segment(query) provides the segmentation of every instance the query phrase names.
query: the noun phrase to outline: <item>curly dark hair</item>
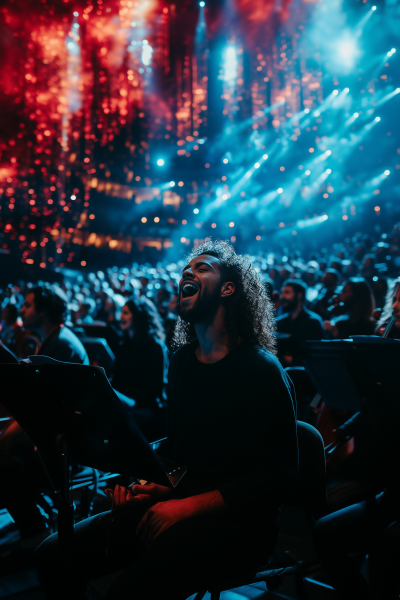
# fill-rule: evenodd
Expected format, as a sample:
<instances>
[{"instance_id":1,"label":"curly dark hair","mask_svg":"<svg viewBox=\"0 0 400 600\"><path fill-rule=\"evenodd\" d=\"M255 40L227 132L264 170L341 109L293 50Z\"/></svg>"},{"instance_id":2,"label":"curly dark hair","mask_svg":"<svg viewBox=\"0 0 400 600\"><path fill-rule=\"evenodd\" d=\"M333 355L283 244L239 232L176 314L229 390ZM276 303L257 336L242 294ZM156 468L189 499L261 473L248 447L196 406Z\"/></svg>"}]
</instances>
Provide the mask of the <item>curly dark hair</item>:
<instances>
[{"instance_id":1,"label":"curly dark hair","mask_svg":"<svg viewBox=\"0 0 400 600\"><path fill-rule=\"evenodd\" d=\"M252 266L249 255L237 255L231 244L226 241L216 240L217 241L208 240L191 251L187 258L188 262L200 255L206 254L217 258L222 262L221 269L223 281L232 281L235 286L235 293L231 296L224 299L226 314L226 325L228 333L228 344L231 349L237 344L238 340L249 341L267 349L275 355L276 352L274 308L266 292L265 287L258 273ZM177 317L172 344L174 349L197 340L194 326Z\"/></svg>"},{"instance_id":2,"label":"curly dark hair","mask_svg":"<svg viewBox=\"0 0 400 600\"><path fill-rule=\"evenodd\" d=\"M156 307L152 301L145 296L138 298L130 298L126 303L126 304L134 317L136 332L136 336L141 339L143 339L147 337L159 342L165 342L165 333L163 323Z\"/></svg>"}]
</instances>

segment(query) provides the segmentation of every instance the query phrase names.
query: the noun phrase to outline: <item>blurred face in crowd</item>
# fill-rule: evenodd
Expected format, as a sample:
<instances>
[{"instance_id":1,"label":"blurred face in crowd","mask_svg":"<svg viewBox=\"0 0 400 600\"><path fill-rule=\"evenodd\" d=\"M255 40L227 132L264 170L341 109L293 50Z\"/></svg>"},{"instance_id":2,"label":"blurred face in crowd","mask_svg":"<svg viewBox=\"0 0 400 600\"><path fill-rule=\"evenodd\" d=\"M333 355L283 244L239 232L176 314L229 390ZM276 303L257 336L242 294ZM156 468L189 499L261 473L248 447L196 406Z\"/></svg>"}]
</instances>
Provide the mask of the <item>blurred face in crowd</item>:
<instances>
[{"instance_id":1,"label":"blurred face in crowd","mask_svg":"<svg viewBox=\"0 0 400 600\"><path fill-rule=\"evenodd\" d=\"M345 307L349 307L351 305L353 297L353 293L352 292L351 287L348 283L343 288L339 298L339 300Z\"/></svg>"},{"instance_id":2,"label":"blurred face in crowd","mask_svg":"<svg viewBox=\"0 0 400 600\"><path fill-rule=\"evenodd\" d=\"M169 312L174 313L176 313L179 303L179 295L177 294L173 294L170 299L168 303L168 308Z\"/></svg>"},{"instance_id":3,"label":"blurred face in crowd","mask_svg":"<svg viewBox=\"0 0 400 600\"><path fill-rule=\"evenodd\" d=\"M183 270L182 276L179 286L179 303L178 314L183 320L193 324L199 323L215 314L219 307L221 302L221 296L222 276L220 266L220 261L215 257L204 254L194 258Z\"/></svg>"},{"instance_id":4,"label":"blurred face in crowd","mask_svg":"<svg viewBox=\"0 0 400 600\"><path fill-rule=\"evenodd\" d=\"M334 273L331 273L327 272L324 275L323 280L322 282L325 287L329 289L331 288L335 288L337 284L337 278Z\"/></svg>"},{"instance_id":5,"label":"blurred face in crowd","mask_svg":"<svg viewBox=\"0 0 400 600\"><path fill-rule=\"evenodd\" d=\"M400 328L400 285L398 285L394 295L392 309L396 327Z\"/></svg>"},{"instance_id":6,"label":"blurred face in crowd","mask_svg":"<svg viewBox=\"0 0 400 600\"><path fill-rule=\"evenodd\" d=\"M120 322L121 329L124 331L133 330L134 324L134 317L127 304L125 304L122 309L121 313Z\"/></svg>"},{"instance_id":7,"label":"blurred face in crowd","mask_svg":"<svg viewBox=\"0 0 400 600\"><path fill-rule=\"evenodd\" d=\"M286 312L294 312L298 305L299 300L301 296L300 294L296 294L294 288L289 285L283 287L281 294L282 306Z\"/></svg>"},{"instance_id":8,"label":"blurred face in crowd","mask_svg":"<svg viewBox=\"0 0 400 600\"><path fill-rule=\"evenodd\" d=\"M24 327L31 328L40 327L44 316L44 313L41 314L37 313L35 303L35 297L33 293L29 293L26 297L23 305L20 311L20 315L22 319Z\"/></svg>"}]
</instances>

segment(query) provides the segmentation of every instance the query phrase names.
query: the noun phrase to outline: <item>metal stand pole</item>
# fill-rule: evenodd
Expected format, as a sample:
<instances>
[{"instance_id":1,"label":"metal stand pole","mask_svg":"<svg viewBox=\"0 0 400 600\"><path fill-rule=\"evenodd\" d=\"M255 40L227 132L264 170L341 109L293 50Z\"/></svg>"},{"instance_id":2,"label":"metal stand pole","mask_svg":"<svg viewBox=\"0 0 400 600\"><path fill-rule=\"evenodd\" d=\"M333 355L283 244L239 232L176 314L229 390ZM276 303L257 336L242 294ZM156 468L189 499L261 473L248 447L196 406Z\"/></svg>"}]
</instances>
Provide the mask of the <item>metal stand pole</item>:
<instances>
[{"instance_id":1,"label":"metal stand pole","mask_svg":"<svg viewBox=\"0 0 400 600\"><path fill-rule=\"evenodd\" d=\"M73 554L74 526L74 511L72 502L70 496L70 490L69 471L66 434L60 434L57 438L57 444L59 452L60 468L60 497L58 519L58 542L63 574L66 589L71 588L72 575L70 567L71 561Z\"/></svg>"}]
</instances>

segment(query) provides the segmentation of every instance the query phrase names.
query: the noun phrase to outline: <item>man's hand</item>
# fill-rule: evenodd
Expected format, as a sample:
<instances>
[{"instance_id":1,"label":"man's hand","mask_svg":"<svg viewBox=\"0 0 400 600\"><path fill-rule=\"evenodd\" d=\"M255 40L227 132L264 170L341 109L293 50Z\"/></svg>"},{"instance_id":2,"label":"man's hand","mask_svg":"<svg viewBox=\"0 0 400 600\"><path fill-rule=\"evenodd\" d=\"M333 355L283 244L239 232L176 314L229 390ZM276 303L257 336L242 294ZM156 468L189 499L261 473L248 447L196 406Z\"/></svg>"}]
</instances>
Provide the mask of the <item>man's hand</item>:
<instances>
[{"instance_id":1,"label":"man's hand","mask_svg":"<svg viewBox=\"0 0 400 600\"><path fill-rule=\"evenodd\" d=\"M213 515L222 513L226 510L226 506L222 497L219 491L214 491L182 499L175 499L160 502L148 509L139 524L136 533L145 544L147 546L161 533L179 521L191 517Z\"/></svg>"},{"instance_id":2,"label":"man's hand","mask_svg":"<svg viewBox=\"0 0 400 600\"><path fill-rule=\"evenodd\" d=\"M19 424L15 421L12 421L10 425L1 433L0 440L0 455L5 455L7 454L13 440L19 435L23 433L23 431Z\"/></svg>"},{"instance_id":3,"label":"man's hand","mask_svg":"<svg viewBox=\"0 0 400 600\"><path fill-rule=\"evenodd\" d=\"M155 484L141 485L137 484L132 486L131 490L127 489L123 486L116 485L114 492L108 487L105 492L109 498L113 500L113 509L123 506L129 503L133 506L155 503L168 498L172 493L174 489Z\"/></svg>"}]
</instances>

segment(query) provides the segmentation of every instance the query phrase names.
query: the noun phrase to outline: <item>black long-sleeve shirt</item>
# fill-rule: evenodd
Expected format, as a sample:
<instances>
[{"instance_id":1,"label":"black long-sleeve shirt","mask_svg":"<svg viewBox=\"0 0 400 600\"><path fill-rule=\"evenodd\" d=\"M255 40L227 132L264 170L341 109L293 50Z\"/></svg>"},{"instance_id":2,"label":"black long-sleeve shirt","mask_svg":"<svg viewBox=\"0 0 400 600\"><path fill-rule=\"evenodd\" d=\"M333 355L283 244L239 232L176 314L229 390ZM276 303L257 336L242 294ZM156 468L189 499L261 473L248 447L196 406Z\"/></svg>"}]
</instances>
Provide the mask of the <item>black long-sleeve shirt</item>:
<instances>
[{"instance_id":1,"label":"black long-sleeve shirt","mask_svg":"<svg viewBox=\"0 0 400 600\"><path fill-rule=\"evenodd\" d=\"M186 465L188 470L177 490L184 495L193 495L214 490L219 490L228 508L235 514L257 514L260 519L269 509L278 510L281 500L292 488L298 469L298 456L294 392L293 385L276 358L267 350L248 342L242 342L217 363L205 364L198 361L195 354L196 344L185 345L175 353L171 359L167 392L168 398L168 456L177 463Z\"/></svg>"}]
</instances>

